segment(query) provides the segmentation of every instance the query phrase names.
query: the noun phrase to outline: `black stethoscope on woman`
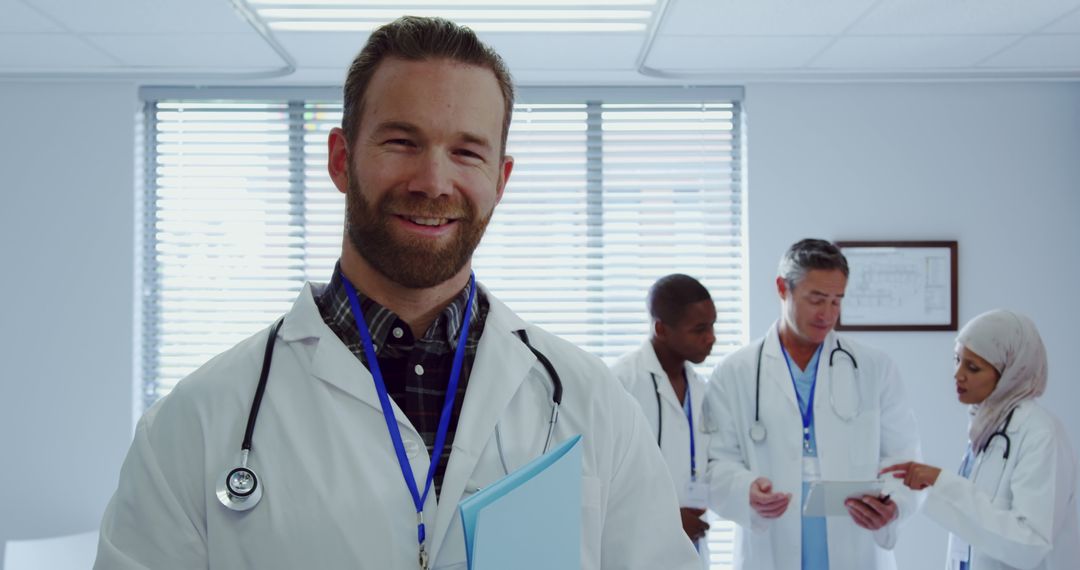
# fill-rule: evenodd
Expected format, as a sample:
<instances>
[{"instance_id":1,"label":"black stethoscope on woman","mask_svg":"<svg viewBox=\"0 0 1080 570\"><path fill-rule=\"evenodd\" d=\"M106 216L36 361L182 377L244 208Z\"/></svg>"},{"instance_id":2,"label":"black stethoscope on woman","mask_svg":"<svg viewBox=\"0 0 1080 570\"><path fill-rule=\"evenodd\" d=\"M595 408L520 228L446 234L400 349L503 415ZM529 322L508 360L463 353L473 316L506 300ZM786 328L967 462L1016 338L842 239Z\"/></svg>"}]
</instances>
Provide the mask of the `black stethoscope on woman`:
<instances>
[{"instance_id":1,"label":"black stethoscope on woman","mask_svg":"<svg viewBox=\"0 0 1080 570\"><path fill-rule=\"evenodd\" d=\"M1016 409L1014 407L1008 414L1004 423L1000 429L992 433L988 439L986 444L979 453L983 453L989 449L991 443L996 436L1004 439L1005 445L1002 455L1002 469L998 479L994 486L992 497L996 498L999 494L1003 477L1006 470L1011 451L1011 438L1006 434ZM983 463L982 461L975 462L976 458L969 447L958 471L961 476L972 481L976 480L981 474ZM969 466L973 461L974 464L969 472Z\"/></svg>"},{"instance_id":2,"label":"black stethoscope on woman","mask_svg":"<svg viewBox=\"0 0 1080 570\"><path fill-rule=\"evenodd\" d=\"M1013 408L1007 416L1005 421L1000 429L992 433L987 440L987 442L980 452L987 450L995 437L1000 437L1004 439L1005 443L1005 448L1002 455L1003 463L1007 461L1011 452L1011 439L1006 433L1015 412L1017 408ZM960 469L961 474L965 470L970 456L966 455Z\"/></svg>"},{"instance_id":3,"label":"black stethoscope on woman","mask_svg":"<svg viewBox=\"0 0 1080 570\"><path fill-rule=\"evenodd\" d=\"M767 437L767 431L764 425L760 420L760 383L762 363L762 356L765 343L768 337L760 343L757 355L755 386L755 411L754 420L749 431L750 439L756 443L763 443ZM828 358L830 370L833 369L835 356L838 352L848 357L852 366L855 384L858 384L859 376L859 369L857 361L851 352L843 348L837 337L835 347L831 351ZM855 390L858 395L858 401L854 414L841 414L837 408L834 396L835 382L830 382L829 389L829 400L834 413L844 421L849 422L857 416L862 406L861 394L857 388ZM778 342L783 342L779 338L778 330ZM810 407L814 404L810 402Z\"/></svg>"},{"instance_id":4,"label":"black stethoscope on woman","mask_svg":"<svg viewBox=\"0 0 1080 570\"><path fill-rule=\"evenodd\" d=\"M991 434L990 438L987 441L987 447L989 446L989 442L993 440L994 437L1002 437L1005 441L1005 449L1003 453L1003 460L1008 460L1011 450L1011 439L1006 432L1010 424L1016 409L1017 408L1012 408L1006 418L1006 420L1001 428L997 431Z\"/></svg>"},{"instance_id":5,"label":"black stethoscope on woman","mask_svg":"<svg viewBox=\"0 0 1080 570\"><path fill-rule=\"evenodd\" d=\"M252 446L253 431L267 382L276 338L285 318L281 318L273 327L267 341L258 384L250 411L241 450L241 458L239 466L227 470L219 480L216 489L216 495L223 506L235 511L246 511L254 507L260 500L263 494L262 486L257 475L247 464ZM550 444L562 399L563 388L560 377L549 359L541 352L530 344L526 333L523 329L514 332L536 357L545 369L553 384L552 407L547 435L542 453L546 453ZM501 440L499 442L500 459L502 459Z\"/></svg>"}]
</instances>

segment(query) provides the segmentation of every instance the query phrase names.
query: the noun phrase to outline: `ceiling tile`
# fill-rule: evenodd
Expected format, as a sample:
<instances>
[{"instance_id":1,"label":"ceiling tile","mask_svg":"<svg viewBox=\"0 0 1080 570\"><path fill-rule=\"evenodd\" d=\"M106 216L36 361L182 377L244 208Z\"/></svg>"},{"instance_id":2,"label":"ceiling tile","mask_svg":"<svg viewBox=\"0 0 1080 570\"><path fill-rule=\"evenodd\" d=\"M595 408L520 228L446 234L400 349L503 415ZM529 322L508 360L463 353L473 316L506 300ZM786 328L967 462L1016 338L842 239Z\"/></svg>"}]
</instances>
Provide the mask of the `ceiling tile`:
<instances>
[{"instance_id":1,"label":"ceiling tile","mask_svg":"<svg viewBox=\"0 0 1080 570\"><path fill-rule=\"evenodd\" d=\"M14 34L8 35L0 34L0 68L4 71L26 72L77 71L86 67L95 67L116 66L117 62L109 58L76 37L65 34Z\"/></svg>"},{"instance_id":2,"label":"ceiling tile","mask_svg":"<svg viewBox=\"0 0 1080 570\"><path fill-rule=\"evenodd\" d=\"M564 69L568 71L588 69L633 69L638 55L647 36L643 33L574 34L569 33L551 34L527 33L492 33L482 35L482 39L502 55L512 71L525 69L538 70Z\"/></svg>"},{"instance_id":3,"label":"ceiling tile","mask_svg":"<svg viewBox=\"0 0 1080 570\"><path fill-rule=\"evenodd\" d=\"M985 69L1002 68L1045 69L1066 69L1080 73L1080 34L1073 35L1048 35L1028 37L984 62L980 67Z\"/></svg>"},{"instance_id":4,"label":"ceiling tile","mask_svg":"<svg viewBox=\"0 0 1080 570\"><path fill-rule=\"evenodd\" d=\"M0 14L4 14L0 21L0 32L37 33L62 31L62 29L36 11L17 0L0 0Z\"/></svg>"},{"instance_id":5,"label":"ceiling tile","mask_svg":"<svg viewBox=\"0 0 1080 570\"><path fill-rule=\"evenodd\" d=\"M234 10L229 0L25 0L49 14L72 31L88 33L196 33L200 32L239 33L251 30L250 25Z\"/></svg>"},{"instance_id":6,"label":"ceiling tile","mask_svg":"<svg viewBox=\"0 0 1080 570\"><path fill-rule=\"evenodd\" d=\"M292 55L300 68L335 68L340 70L338 81L343 81L348 67L353 59L363 47L370 34L366 32L326 32L317 34L297 32L280 32L274 32L274 36L288 52Z\"/></svg>"},{"instance_id":7,"label":"ceiling tile","mask_svg":"<svg viewBox=\"0 0 1080 570\"><path fill-rule=\"evenodd\" d=\"M745 37L671 36L660 36L656 40L646 63L651 68L664 71L703 71L800 69L831 40L826 37Z\"/></svg>"},{"instance_id":8,"label":"ceiling tile","mask_svg":"<svg viewBox=\"0 0 1080 570\"><path fill-rule=\"evenodd\" d=\"M1080 34L1080 7L1072 12L1064 16L1049 26L1041 30L1041 33L1048 33L1052 34L1059 33L1070 34L1068 33Z\"/></svg>"},{"instance_id":9,"label":"ceiling tile","mask_svg":"<svg viewBox=\"0 0 1080 570\"><path fill-rule=\"evenodd\" d=\"M832 0L824 2L781 0L671 0L660 32L664 34L681 35L731 35L742 36L765 35L835 35L841 33L877 0Z\"/></svg>"},{"instance_id":10,"label":"ceiling tile","mask_svg":"<svg viewBox=\"0 0 1080 570\"><path fill-rule=\"evenodd\" d=\"M954 34L1025 34L1037 30L1079 6L1080 0L1040 0L1036 1L1012 0L884 0L848 33L860 35L895 34L917 35Z\"/></svg>"},{"instance_id":11,"label":"ceiling tile","mask_svg":"<svg viewBox=\"0 0 1080 570\"><path fill-rule=\"evenodd\" d=\"M871 70L875 71L952 69L970 67L1014 41L1020 36L929 36L907 37L899 36L877 37L849 37L841 38L821 54L809 67L815 69L830 69Z\"/></svg>"},{"instance_id":12,"label":"ceiling tile","mask_svg":"<svg viewBox=\"0 0 1080 570\"><path fill-rule=\"evenodd\" d=\"M284 62L258 35L253 32L248 34L202 34L88 35L87 39L127 65L167 68L197 68L201 69L244 68L274 69L284 66Z\"/></svg>"},{"instance_id":13,"label":"ceiling tile","mask_svg":"<svg viewBox=\"0 0 1080 570\"><path fill-rule=\"evenodd\" d=\"M560 69L570 71L584 69L633 69L639 51L645 39L645 34L589 34L491 33L481 34L481 39L492 46L506 61L512 73L527 69L541 70ZM369 34L362 32L340 32L313 34L290 32L277 32L275 36L303 68L307 66L340 69L342 79L351 61L364 45Z\"/></svg>"}]
</instances>

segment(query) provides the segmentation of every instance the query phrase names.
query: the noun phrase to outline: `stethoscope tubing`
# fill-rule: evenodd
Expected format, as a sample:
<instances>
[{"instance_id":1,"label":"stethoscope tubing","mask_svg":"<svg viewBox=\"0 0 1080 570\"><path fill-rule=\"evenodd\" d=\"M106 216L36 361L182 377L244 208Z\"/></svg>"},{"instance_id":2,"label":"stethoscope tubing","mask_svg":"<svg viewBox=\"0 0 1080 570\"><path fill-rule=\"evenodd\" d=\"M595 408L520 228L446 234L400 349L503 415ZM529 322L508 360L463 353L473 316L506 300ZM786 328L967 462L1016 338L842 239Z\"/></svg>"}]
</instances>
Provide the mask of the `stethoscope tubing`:
<instances>
[{"instance_id":1,"label":"stethoscope tubing","mask_svg":"<svg viewBox=\"0 0 1080 570\"><path fill-rule=\"evenodd\" d=\"M650 372L650 375L654 388L656 399L658 418L657 445L661 447L663 424L663 417L660 391L658 382L654 373Z\"/></svg>"},{"instance_id":2,"label":"stethoscope tubing","mask_svg":"<svg viewBox=\"0 0 1080 570\"><path fill-rule=\"evenodd\" d=\"M760 342L757 353L755 379L755 393L754 420L751 426L750 434L753 441L760 443L764 441L767 436L766 430L760 420L760 408L761 374L763 352L768 336ZM841 345L839 338L835 338L836 346L830 351L829 360L829 369L833 368L835 354L839 352L846 355L851 361L854 373L858 375L858 363L853 354ZM834 386L831 382L829 387L830 395L830 404L837 415L847 421L851 421L837 413L833 394ZM779 337L778 331L778 342L782 342ZM809 405L813 405L813 401Z\"/></svg>"},{"instance_id":3,"label":"stethoscope tubing","mask_svg":"<svg viewBox=\"0 0 1080 570\"><path fill-rule=\"evenodd\" d=\"M988 440L987 446L989 445L989 441L996 437L1001 437L1005 439L1006 445L1005 451L1003 453L1003 460L1007 461L1010 455L1011 449L1011 439L1006 432L1010 424L1016 410L1015 406L1009 413L1001 429L991 434L990 438Z\"/></svg>"},{"instance_id":4,"label":"stethoscope tubing","mask_svg":"<svg viewBox=\"0 0 1080 570\"><path fill-rule=\"evenodd\" d=\"M563 392L563 387L561 379L550 360L540 351L532 346L524 329L521 329L514 332L519 338L534 355L544 368L552 382L553 387L552 400L553 404L547 433L541 455L548 451L558 417L559 411L561 405Z\"/></svg>"},{"instance_id":5,"label":"stethoscope tubing","mask_svg":"<svg viewBox=\"0 0 1080 570\"><path fill-rule=\"evenodd\" d=\"M984 462L980 459L976 461L976 457L982 455L989 447L992 440L996 437L1002 437L1005 441L1005 449L1002 454L1002 477L1007 467L1007 463L1011 453L1011 439L1007 432L1016 409L1014 406L1007 416L1005 421L1000 429L992 433L985 446L976 454L969 456L971 461L975 461L975 464L970 475L970 480L974 481L981 473ZM999 478L995 487L993 497L996 498L1000 492L1003 481ZM966 467L965 463L970 459L966 457L959 470L962 475Z\"/></svg>"},{"instance_id":6,"label":"stethoscope tubing","mask_svg":"<svg viewBox=\"0 0 1080 570\"><path fill-rule=\"evenodd\" d=\"M281 317L274 326L267 340L265 348L263 361L259 379L247 421L244 438L241 447L242 451L249 452L252 446L253 432L267 383L276 339L284 321L284 317Z\"/></svg>"},{"instance_id":7,"label":"stethoscope tubing","mask_svg":"<svg viewBox=\"0 0 1080 570\"><path fill-rule=\"evenodd\" d=\"M691 480L696 481L697 472L696 465L696 453L694 439L694 427L692 409L692 400L685 404L690 410L687 415L687 419L690 432L689 438L690 448ZM655 373L649 372L652 381L656 398L658 423L657 436L657 444L659 448L663 449L662 440L663 418L663 409L658 380ZM686 398L691 399L690 389L691 390L689 378L685 378L685 369L684 376L686 384Z\"/></svg>"}]
</instances>

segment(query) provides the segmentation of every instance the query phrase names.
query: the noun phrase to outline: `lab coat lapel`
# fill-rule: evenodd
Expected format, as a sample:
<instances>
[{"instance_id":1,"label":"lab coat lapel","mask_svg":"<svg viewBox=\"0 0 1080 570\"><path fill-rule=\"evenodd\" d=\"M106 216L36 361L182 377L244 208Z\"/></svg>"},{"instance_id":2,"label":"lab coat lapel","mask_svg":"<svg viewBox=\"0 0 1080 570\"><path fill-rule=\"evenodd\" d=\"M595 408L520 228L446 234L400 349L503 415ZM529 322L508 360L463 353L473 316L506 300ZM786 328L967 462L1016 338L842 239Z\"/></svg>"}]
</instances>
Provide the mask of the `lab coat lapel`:
<instances>
[{"instance_id":1,"label":"lab coat lapel","mask_svg":"<svg viewBox=\"0 0 1080 570\"><path fill-rule=\"evenodd\" d=\"M288 342L313 338L317 340L311 364L312 376L355 398L382 413L381 406L371 373L324 322L314 301L310 283L303 288L291 311L286 316L281 335L282 340ZM397 423L419 437L414 426L391 398L391 404Z\"/></svg>"},{"instance_id":2,"label":"lab coat lapel","mask_svg":"<svg viewBox=\"0 0 1080 570\"><path fill-rule=\"evenodd\" d=\"M786 360L781 349L778 328L775 324L765 338L765 344L762 359L762 394L767 390L772 390L785 395L796 413L800 413L794 387Z\"/></svg>"},{"instance_id":3,"label":"lab coat lapel","mask_svg":"<svg viewBox=\"0 0 1080 570\"><path fill-rule=\"evenodd\" d=\"M525 323L485 290L489 304L488 315L469 379L465 397L454 437L453 450L443 480L434 530L432 560L437 560L451 522L458 514L457 506L462 496L468 479L475 469L479 456L490 438L500 417L537 360L530 350L512 332L526 327Z\"/></svg>"},{"instance_id":4,"label":"lab coat lapel","mask_svg":"<svg viewBox=\"0 0 1080 570\"><path fill-rule=\"evenodd\" d=\"M846 441L843 435L845 428L844 423L836 414L832 408L831 401L835 390L844 386L834 386L833 367L829 367L829 355L836 342L835 332L830 332L824 340L818 356L818 364L815 389L813 421L822 475L827 478L833 477L832 473L841 473L848 464L847 451L830 449L829 442ZM848 391L854 387L848 386Z\"/></svg>"},{"instance_id":5,"label":"lab coat lapel","mask_svg":"<svg viewBox=\"0 0 1080 570\"><path fill-rule=\"evenodd\" d=\"M661 398L676 409L681 411L682 407L667 375L659 361L651 342L646 341L641 349L641 359L643 373L648 384L652 385L652 378L648 376L651 374L655 375L657 385Z\"/></svg>"}]
</instances>

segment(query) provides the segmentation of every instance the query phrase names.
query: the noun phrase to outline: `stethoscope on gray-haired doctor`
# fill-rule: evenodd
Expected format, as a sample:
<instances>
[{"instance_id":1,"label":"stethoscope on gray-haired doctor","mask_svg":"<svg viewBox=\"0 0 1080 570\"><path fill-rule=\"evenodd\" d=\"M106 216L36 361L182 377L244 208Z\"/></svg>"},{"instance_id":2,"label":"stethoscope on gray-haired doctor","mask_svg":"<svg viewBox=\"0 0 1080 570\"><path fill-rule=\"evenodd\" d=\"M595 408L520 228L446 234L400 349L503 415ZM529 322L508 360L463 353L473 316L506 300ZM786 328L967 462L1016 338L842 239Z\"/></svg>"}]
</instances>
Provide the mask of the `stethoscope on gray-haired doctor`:
<instances>
[{"instance_id":1,"label":"stethoscope on gray-haired doctor","mask_svg":"<svg viewBox=\"0 0 1080 570\"><path fill-rule=\"evenodd\" d=\"M877 479L877 468L884 458L919 455L919 436L912 412L907 406L896 368L884 353L872 349L834 332L848 279L842 269L809 269L792 284L778 276L777 287L781 302L781 319L761 338L725 358L713 373L703 414L710 441L708 473L711 491L726 490L739 496L710 498L719 515L741 524L759 527L761 520L778 519L793 508L798 521L807 487L815 481L868 481ZM889 497L867 497L844 503L851 516L827 518L827 532L806 551L776 548L772 545L800 544L800 524L770 524L763 533L745 533L743 549L770 550L776 567L799 567L801 557L822 558L827 553L830 568L877 568L874 544L889 549L887 527L901 515L914 512L914 498L900 490Z\"/></svg>"}]
</instances>

